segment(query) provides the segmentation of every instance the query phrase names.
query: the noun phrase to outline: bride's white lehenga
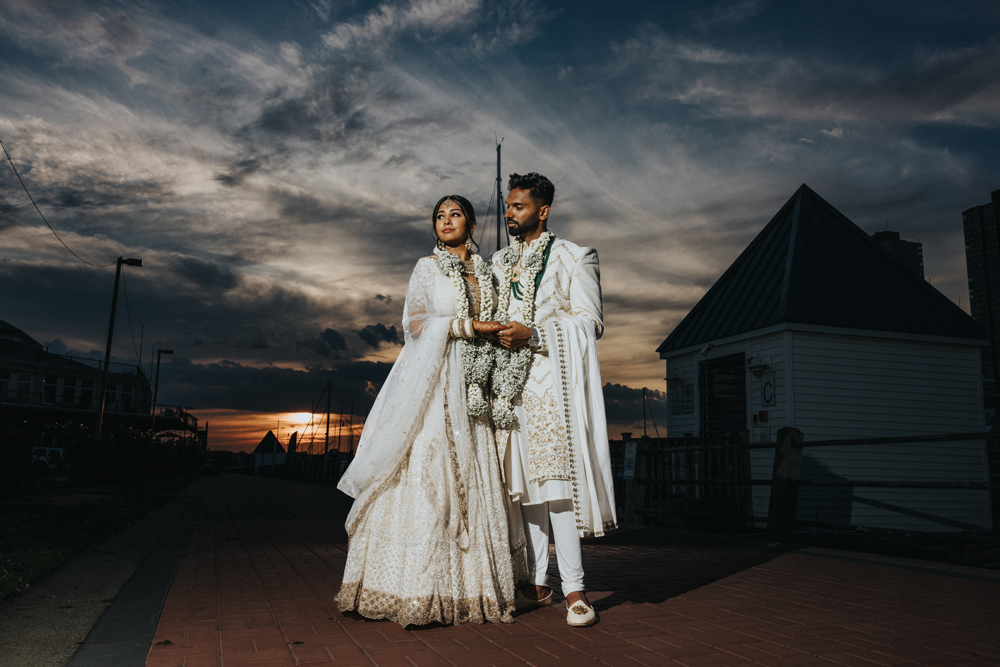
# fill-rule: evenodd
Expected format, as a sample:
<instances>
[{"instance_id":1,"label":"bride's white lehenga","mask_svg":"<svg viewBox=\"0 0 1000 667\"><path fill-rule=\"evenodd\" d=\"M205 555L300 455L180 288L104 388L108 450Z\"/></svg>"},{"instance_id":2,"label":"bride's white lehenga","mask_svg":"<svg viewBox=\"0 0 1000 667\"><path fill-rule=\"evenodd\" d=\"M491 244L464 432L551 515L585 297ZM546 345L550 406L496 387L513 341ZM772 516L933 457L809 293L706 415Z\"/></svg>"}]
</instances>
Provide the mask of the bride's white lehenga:
<instances>
[{"instance_id":1,"label":"bride's white lehenga","mask_svg":"<svg viewBox=\"0 0 1000 667\"><path fill-rule=\"evenodd\" d=\"M410 281L403 316L405 346L382 388L366 423L356 458L338 486L356 499L347 522L349 549L338 605L341 611L355 611L367 617L391 619L401 624L512 622L516 581L527 581L527 549L519 520L509 529L509 503L501 477L493 433L488 417L470 417L467 412L461 345L449 337L449 326L457 311L457 290L432 257L419 260ZM479 313L478 290L464 281L471 312Z\"/></svg>"}]
</instances>

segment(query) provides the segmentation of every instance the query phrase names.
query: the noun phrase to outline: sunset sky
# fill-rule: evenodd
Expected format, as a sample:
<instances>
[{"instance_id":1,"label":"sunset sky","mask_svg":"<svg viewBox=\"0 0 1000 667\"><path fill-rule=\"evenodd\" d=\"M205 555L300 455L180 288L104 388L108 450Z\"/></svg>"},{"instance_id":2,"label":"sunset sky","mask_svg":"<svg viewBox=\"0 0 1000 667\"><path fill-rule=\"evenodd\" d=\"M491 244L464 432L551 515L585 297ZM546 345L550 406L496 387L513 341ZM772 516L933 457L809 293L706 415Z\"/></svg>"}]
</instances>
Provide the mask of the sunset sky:
<instances>
[{"instance_id":1,"label":"sunset sky","mask_svg":"<svg viewBox=\"0 0 1000 667\"><path fill-rule=\"evenodd\" d=\"M210 426L212 447L251 447L282 418L281 441L332 380L334 407L364 415L398 351L406 282L416 260L431 251L430 207L444 193L466 194L484 218L495 175L495 137L503 137L504 173L542 171L557 185L550 229L600 252L607 332L599 347L611 423L641 431L641 387L665 390L657 346L803 181L868 232L889 228L923 244L927 277L949 298L968 307L961 210L987 202L1000 180L1000 3L989 1L780 2L776 1L565 3L538 0L286 1L93 1L0 0L0 137L45 216L71 249L91 264L108 264L120 256L143 258L143 268L126 267L113 357L149 365L151 345L175 350L163 361L160 403L187 405ZM115 267L95 268L72 256L43 224L5 160L0 166L0 317L56 351L102 357ZM654 408L663 424L663 394L653 393Z\"/></svg>"}]
</instances>

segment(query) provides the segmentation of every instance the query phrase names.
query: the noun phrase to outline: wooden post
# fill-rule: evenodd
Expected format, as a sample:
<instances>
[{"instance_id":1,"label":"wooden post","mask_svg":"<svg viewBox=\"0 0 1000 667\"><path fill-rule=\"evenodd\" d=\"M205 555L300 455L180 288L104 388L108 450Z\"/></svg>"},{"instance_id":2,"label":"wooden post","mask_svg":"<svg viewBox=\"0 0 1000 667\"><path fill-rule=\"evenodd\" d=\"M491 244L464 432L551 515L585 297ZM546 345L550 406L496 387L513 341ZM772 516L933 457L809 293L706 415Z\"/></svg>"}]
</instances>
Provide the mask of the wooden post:
<instances>
[{"instance_id":1,"label":"wooden post","mask_svg":"<svg viewBox=\"0 0 1000 667\"><path fill-rule=\"evenodd\" d=\"M799 481L801 470L803 433L796 428L784 427L778 431L774 459L766 534L768 539L787 541L793 537L798 497Z\"/></svg>"},{"instance_id":2,"label":"wooden post","mask_svg":"<svg viewBox=\"0 0 1000 667\"><path fill-rule=\"evenodd\" d=\"M754 508L753 485L745 484L739 489L738 504L739 508L737 511L750 517L754 516ZM736 453L739 463L737 470L737 477L745 479L752 479L752 465L751 450L745 449ZM746 445L750 444L750 431L741 431L741 444ZM754 529L754 522L748 519L746 525L746 529L751 533Z\"/></svg>"},{"instance_id":3,"label":"wooden post","mask_svg":"<svg viewBox=\"0 0 1000 667\"><path fill-rule=\"evenodd\" d=\"M625 481L626 486L623 523L644 525L644 516L635 511L646 506L646 481L648 477L648 443L640 440L637 444L635 475L634 479Z\"/></svg>"}]
</instances>

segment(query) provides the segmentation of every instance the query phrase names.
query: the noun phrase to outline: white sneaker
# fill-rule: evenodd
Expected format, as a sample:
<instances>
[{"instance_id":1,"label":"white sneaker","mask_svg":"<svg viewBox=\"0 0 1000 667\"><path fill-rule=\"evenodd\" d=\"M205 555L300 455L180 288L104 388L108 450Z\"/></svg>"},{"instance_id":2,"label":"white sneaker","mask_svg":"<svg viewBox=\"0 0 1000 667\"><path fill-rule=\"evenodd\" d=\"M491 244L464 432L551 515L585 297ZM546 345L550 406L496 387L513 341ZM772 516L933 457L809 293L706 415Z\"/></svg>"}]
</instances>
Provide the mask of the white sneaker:
<instances>
[{"instance_id":1,"label":"white sneaker","mask_svg":"<svg viewBox=\"0 0 1000 667\"><path fill-rule=\"evenodd\" d=\"M568 607L567 616L567 622L570 627L588 627L594 624L598 618L595 609L591 606L579 600Z\"/></svg>"}]
</instances>

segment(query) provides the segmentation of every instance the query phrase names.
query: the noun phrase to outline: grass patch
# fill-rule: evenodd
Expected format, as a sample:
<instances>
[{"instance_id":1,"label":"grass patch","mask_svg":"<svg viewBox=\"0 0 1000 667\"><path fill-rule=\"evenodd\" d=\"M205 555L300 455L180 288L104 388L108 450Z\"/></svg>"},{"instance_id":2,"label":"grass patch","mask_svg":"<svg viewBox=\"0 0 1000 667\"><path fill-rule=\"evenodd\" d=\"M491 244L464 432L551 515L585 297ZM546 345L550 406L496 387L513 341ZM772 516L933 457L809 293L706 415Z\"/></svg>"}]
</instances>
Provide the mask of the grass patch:
<instances>
[{"instance_id":1,"label":"grass patch","mask_svg":"<svg viewBox=\"0 0 1000 667\"><path fill-rule=\"evenodd\" d=\"M192 474L179 474L158 478L84 487L70 487L64 483L53 483L46 489L37 493L6 498L0 505L0 600L26 589L33 581L144 516L167 501L197 478Z\"/></svg>"}]
</instances>

